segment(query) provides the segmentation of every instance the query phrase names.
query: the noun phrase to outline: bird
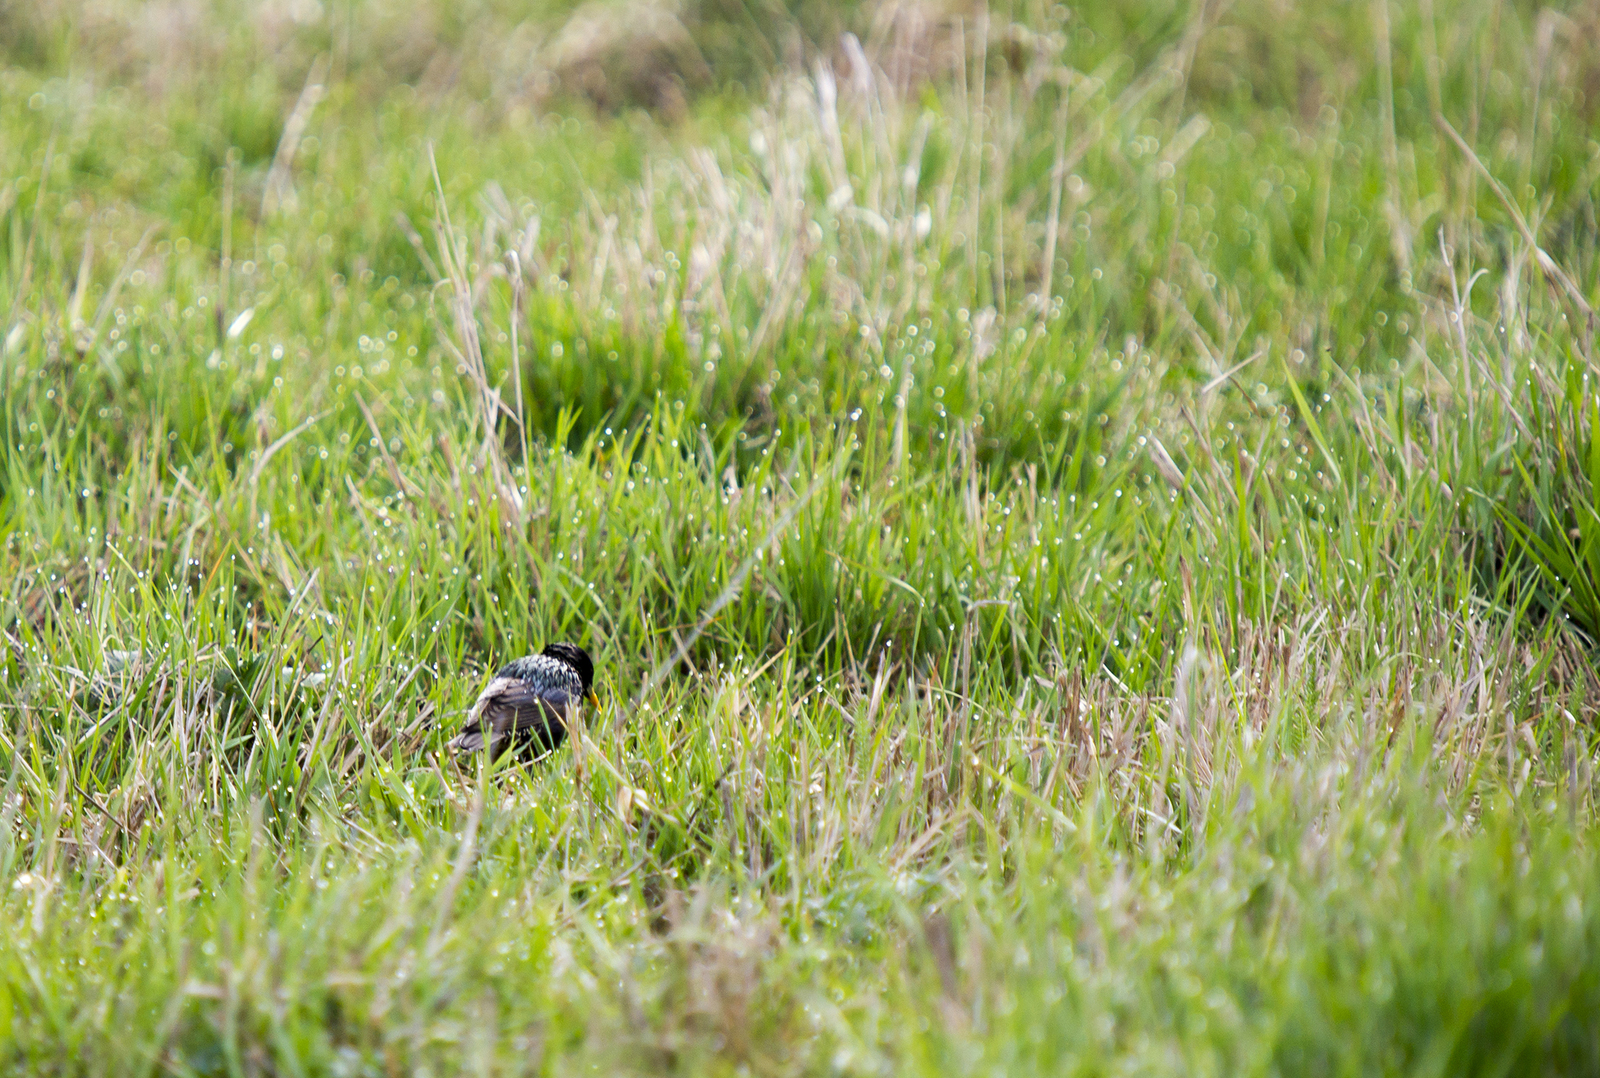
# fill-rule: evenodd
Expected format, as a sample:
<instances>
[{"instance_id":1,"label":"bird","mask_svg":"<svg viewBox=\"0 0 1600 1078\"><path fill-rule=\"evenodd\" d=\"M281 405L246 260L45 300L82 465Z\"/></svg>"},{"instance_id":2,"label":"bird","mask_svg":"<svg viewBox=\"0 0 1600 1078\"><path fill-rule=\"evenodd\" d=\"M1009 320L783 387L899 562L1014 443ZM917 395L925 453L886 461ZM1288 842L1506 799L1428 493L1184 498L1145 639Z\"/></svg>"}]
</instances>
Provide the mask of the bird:
<instances>
[{"instance_id":1,"label":"bird","mask_svg":"<svg viewBox=\"0 0 1600 1078\"><path fill-rule=\"evenodd\" d=\"M569 713L580 698L599 706L593 687L594 665L584 649L571 643L551 643L538 654L518 658L500 668L472 705L466 725L446 746L456 755L488 750L492 762L513 746L529 762L559 747L566 738Z\"/></svg>"}]
</instances>

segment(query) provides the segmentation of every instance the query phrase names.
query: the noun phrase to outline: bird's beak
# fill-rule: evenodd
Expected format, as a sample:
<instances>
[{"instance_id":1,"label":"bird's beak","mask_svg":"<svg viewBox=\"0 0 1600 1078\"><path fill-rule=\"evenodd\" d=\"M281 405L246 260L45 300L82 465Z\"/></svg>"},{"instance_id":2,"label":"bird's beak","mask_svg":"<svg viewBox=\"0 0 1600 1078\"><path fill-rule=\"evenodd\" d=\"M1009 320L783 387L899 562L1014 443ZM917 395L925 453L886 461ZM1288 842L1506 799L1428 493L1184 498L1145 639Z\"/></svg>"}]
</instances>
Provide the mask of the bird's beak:
<instances>
[{"instance_id":1,"label":"bird's beak","mask_svg":"<svg viewBox=\"0 0 1600 1078\"><path fill-rule=\"evenodd\" d=\"M587 696L588 702L595 708L598 710L600 706L600 702L596 693L592 689Z\"/></svg>"}]
</instances>

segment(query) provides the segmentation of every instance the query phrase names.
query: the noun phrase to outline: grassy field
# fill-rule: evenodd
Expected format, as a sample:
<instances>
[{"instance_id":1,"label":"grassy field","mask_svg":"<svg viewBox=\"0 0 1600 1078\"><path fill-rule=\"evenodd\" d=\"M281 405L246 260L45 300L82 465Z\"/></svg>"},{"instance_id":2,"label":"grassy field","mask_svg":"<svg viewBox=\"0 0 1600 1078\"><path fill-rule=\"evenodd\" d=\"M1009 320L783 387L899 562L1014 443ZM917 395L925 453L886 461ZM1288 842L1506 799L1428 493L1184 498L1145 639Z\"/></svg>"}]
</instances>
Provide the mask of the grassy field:
<instances>
[{"instance_id":1,"label":"grassy field","mask_svg":"<svg viewBox=\"0 0 1600 1078\"><path fill-rule=\"evenodd\" d=\"M1600 676L1600 454L1594 305L1600 302L1600 7L1433 3L859 4L356 2L0 3L0 1060L25 1074L1600 1074ZM551 759L484 772L442 752L492 668L558 638L595 655L601 701Z\"/></svg>"}]
</instances>

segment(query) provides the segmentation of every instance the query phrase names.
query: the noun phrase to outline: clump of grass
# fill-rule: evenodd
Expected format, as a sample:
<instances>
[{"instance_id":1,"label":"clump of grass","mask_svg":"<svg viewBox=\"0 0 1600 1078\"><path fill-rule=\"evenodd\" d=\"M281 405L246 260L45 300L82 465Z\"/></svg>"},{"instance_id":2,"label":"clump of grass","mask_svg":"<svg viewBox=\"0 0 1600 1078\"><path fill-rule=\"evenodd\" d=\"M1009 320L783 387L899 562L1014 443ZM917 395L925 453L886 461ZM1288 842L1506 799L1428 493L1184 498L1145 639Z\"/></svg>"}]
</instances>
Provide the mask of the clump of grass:
<instances>
[{"instance_id":1,"label":"clump of grass","mask_svg":"<svg viewBox=\"0 0 1600 1078\"><path fill-rule=\"evenodd\" d=\"M1597 557L1594 489L1600 461L1594 456L1592 402L1579 364L1569 361L1565 386L1548 380L1557 371L1531 370L1511 403L1517 413L1497 461L1483 469L1484 488L1473 492L1486 503L1473 516L1493 516L1493 524L1484 527L1483 575L1543 615L1572 623L1590 642L1600 638L1600 597L1596 593Z\"/></svg>"}]
</instances>

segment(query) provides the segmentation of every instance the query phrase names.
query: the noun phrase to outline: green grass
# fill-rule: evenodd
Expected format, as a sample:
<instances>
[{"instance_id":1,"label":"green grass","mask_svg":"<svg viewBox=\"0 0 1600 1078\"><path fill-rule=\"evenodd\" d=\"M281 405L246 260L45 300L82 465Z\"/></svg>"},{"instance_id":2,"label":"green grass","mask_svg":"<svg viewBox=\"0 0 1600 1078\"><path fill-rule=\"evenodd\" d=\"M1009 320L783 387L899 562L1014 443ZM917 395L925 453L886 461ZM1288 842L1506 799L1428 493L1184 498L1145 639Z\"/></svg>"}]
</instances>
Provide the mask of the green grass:
<instances>
[{"instance_id":1,"label":"green grass","mask_svg":"<svg viewBox=\"0 0 1600 1078\"><path fill-rule=\"evenodd\" d=\"M1595 847L1600 553L1593 320L1596 279L1593 15L1463 3L1338 9L1156 4L1006 9L687 5L680 12L496 5L79 5L0 5L0 820L0 1060L28 1073L1419 1073L1600 1073L1600 855ZM552 759L484 774L441 753L491 669L554 638L581 641L597 658L602 705Z\"/></svg>"}]
</instances>

